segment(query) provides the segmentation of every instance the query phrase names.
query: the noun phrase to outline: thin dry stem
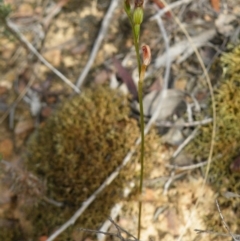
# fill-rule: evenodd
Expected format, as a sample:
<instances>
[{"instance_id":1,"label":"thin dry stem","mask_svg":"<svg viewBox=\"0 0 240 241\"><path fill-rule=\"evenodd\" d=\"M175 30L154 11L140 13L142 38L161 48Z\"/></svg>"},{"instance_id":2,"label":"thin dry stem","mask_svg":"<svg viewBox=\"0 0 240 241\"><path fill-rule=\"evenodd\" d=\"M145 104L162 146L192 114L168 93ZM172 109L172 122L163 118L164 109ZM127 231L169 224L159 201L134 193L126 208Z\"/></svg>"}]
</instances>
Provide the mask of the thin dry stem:
<instances>
[{"instance_id":1,"label":"thin dry stem","mask_svg":"<svg viewBox=\"0 0 240 241\"><path fill-rule=\"evenodd\" d=\"M173 123L168 121L164 121L158 122L157 121L156 126L171 127L192 127L204 125L208 124L212 122L212 118L208 118L200 121L196 121L181 123Z\"/></svg>"},{"instance_id":2,"label":"thin dry stem","mask_svg":"<svg viewBox=\"0 0 240 241\"><path fill-rule=\"evenodd\" d=\"M211 234L224 237L230 237L230 235L225 233L221 233L210 230L203 230L199 229L195 229L193 230L197 232L197 234L203 234L201 233L207 234ZM236 237L240 236L239 234L232 234ZM238 239L236 240L238 241Z\"/></svg>"},{"instance_id":3,"label":"thin dry stem","mask_svg":"<svg viewBox=\"0 0 240 241\"><path fill-rule=\"evenodd\" d=\"M85 232L101 234L107 235L111 235L115 237L116 237L122 241L138 241L138 239L134 236L118 225L117 225L111 217L109 217L109 221L114 225L117 231L117 233L106 232L94 230L82 228L78 230L82 231L86 231ZM132 238L134 239L127 239L122 236L122 232L123 233L127 235Z\"/></svg>"},{"instance_id":4,"label":"thin dry stem","mask_svg":"<svg viewBox=\"0 0 240 241\"><path fill-rule=\"evenodd\" d=\"M221 212L221 209L220 209L218 201L216 199L216 205L221 219L224 226L227 230L229 234L233 239L234 241L238 241L237 240L232 233L229 228L226 222L225 221L223 216Z\"/></svg>"},{"instance_id":5,"label":"thin dry stem","mask_svg":"<svg viewBox=\"0 0 240 241\"><path fill-rule=\"evenodd\" d=\"M1 125L11 111L12 109L13 108L18 104L25 95L33 83L34 83L35 79L36 78L32 77L29 82L28 82L26 86L16 99L13 103L4 113L1 117L0 120L0 125Z\"/></svg>"},{"instance_id":6,"label":"thin dry stem","mask_svg":"<svg viewBox=\"0 0 240 241\"><path fill-rule=\"evenodd\" d=\"M90 55L86 65L85 66L76 83L77 88L80 88L82 85L91 68L101 44L108 29L110 22L111 24L111 19L114 11L117 6L119 5L120 1L121 0L112 0L110 5L105 15L100 29L96 40L93 47Z\"/></svg>"},{"instance_id":7,"label":"thin dry stem","mask_svg":"<svg viewBox=\"0 0 240 241\"><path fill-rule=\"evenodd\" d=\"M207 161L205 161L203 162L191 165L186 166L182 166L172 165L167 164L166 167L171 168L176 170L180 170L182 171L187 170L191 170L196 169L203 166L207 165Z\"/></svg>"},{"instance_id":8,"label":"thin dry stem","mask_svg":"<svg viewBox=\"0 0 240 241\"><path fill-rule=\"evenodd\" d=\"M231 238L235 241L238 241L239 239L240 234L239 236L239 234L233 234L230 230L226 222L225 221L220 208L218 201L216 199L216 204L220 217L225 228L227 229L228 233L229 234L223 233L221 233L210 230L205 230L195 229L193 230L197 232L197 234L207 233L205 234L213 234L218 236L227 237L233 237Z\"/></svg>"},{"instance_id":9,"label":"thin dry stem","mask_svg":"<svg viewBox=\"0 0 240 241\"><path fill-rule=\"evenodd\" d=\"M177 157L184 148L187 144L188 145L191 140L196 136L197 132L199 129L199 127L197 127L184 141L181 145L178 146L177 150L173 153L172 157L175 158Z\"/></svg>"}]
</instances>

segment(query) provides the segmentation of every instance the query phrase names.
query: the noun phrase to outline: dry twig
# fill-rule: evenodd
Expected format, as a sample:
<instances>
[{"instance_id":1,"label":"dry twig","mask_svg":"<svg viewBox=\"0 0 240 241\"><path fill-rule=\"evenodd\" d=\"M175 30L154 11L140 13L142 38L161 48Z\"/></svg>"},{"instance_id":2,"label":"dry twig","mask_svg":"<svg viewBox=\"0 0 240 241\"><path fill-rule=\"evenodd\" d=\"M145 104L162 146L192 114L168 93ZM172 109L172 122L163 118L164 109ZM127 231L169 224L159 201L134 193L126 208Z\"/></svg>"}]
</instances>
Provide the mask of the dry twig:
<instances>
[{"instance_id":1,"label":"dry twig","mask_svg":"<svg viewBox=\"0 0 240 241\"><path fill-rule=\"evenodd\" d=\"M230 235L225 233L221 233L209 230L205 230L195 229L193 230L197 232L197 234L207 233L205 234L213 234L219 236L226 237L230 237ZM240 237L240 235L238 234L233 234L235 238L236 238ZM238 238L237 241L239 240Z\"/></svg>"},{"instance_id":2,"label":"dry twig","mask_svg":"<svg viewBox=\"0 0 240 241\"><path fill-rule=\"evenodd\" d=\"M229 234L216 232L215 231L207 230L194 229L194 231L198 232L196 233L198 234L204 233L209 234L213 234L219 236L225 237L229 237L230 236L235 241L239 241L240 235L238 234L233 234L230 230L226 222L225 221L220 208L219 205L218 201L216 199L216 204L220 217L225 228L227 229L228 233Z\"/></svg>"},{"instance_id":3,"label":"dry twig","mask_svg":"<svg viewBox=\"0 0 240 241\"><path fill-rule=\"evenodd\" d=\"M212 122L212 118L208 118L200 121L196 121L181 123L174 123L167 121L161 121L160 123L160 121L156 123L156 126L171 127L191 127L204 125L208 124Z\"/></svg>"},{"instance_id":4,"label":"dry twig","mask_svg":"<svg viewBox=\"0 0 240 241\"><path fill-rule=\"evenodd\" d=\"M166 167L171 168L177 170L183 170L181 171L186 170L191 170L207 165L207 161L205 161L203 162L191 165L185 166L180 166L167 164Z\"/></svg>"},{"instance_id":5,"label":"dry twig","mask_svg":"<svg viewBox=\"0 0 240 241\"><path fill-rule=\"evenodd\" d=\"M60 72L49 63L36 49L27 39L19 30L17 26L11 21L7 19L5 22L6 26L13 35L29 50L47 67L62 80L68 85L77 93L79 93L80 92L78 88L68 79Z\"/></svg>"},{"instance_id":6,"label":"dry twig","mask_svg":"<svg viewBox=\"0 0 240 241\"><path fill-rule=\"evenodd\" d=\"M221 212L221 209L220 209L218 201L216 199L216 205L221 219L224 226L227 230L229 234L233 239L234 241L238 241L237 240L232 233L229 228L226 222L225 221L223 216Z\"/></svg>"},{"instance_id":7,"label":"dry twig","mask_svg":"<svg viewBox=\"0 0 240 241\"><path fill-rule=\"evenodd\" d=\"M24 89L19 95L14 102L4 113L1 117L0 120L0 124L2 124L5 119L11 111L11 110L15 108L15 107L21 100L25 95L33 83L34 83L35 79L36 78L31 78L30 80ZM11 127L11 122L10 125Z\"/></svg>"},{"instance_id":8,"label":"dry twig","mask_svg":"<svg viewBox=\"0 0 240 241\"><path fill-rule=\"evenodd\" d=\"M118 203L116 204L115 204L111 211L110 218L111 216L111 220L109 219L106 220L103 224L99 230L99 231L104 232L106 233L109 229L112 223L112 221L116 220L117 216L118 216L120 211L122 208L123 204L122 203ZM104 235L102 233L98 233L97 237L98 239L98 241L103 241L104 239Z\"/></svg>"},{"instance_id":9,"label":"dry twig","mask_svg":"<svg viewBox=\"0 0 240 241\"><path fill-rule=\"evenodd\" d=\"M184 141L181 145L178 146L177 150L173 153L172 158L176 158L188 143L196 136L198 130L199 130L198 126Z\"/></svg>"},{"instance_id":10,"label":"dry twig","mask_svg":"<svg viewBox=\"0 0 240 241\"><path fill-rule=\"evenodd\" d=\"M81 87L92 65L96 57L98 51L106 33L108 28L111 21L112 16L115 9L119 4L120 0L112 0L107 12L104 17L103 21L96 40L94 43L94 45L88 60L86 65L85 66L76 83L76 85L79 89Z\"/></svg>"},{"instance_id":11,"label":"dry twig","mask_svg":"<svg viewBox=\"0 0 240 241\"><path fill-rule=\"evenodd\" d=\"M109 221L114 225L117 231L117 233L106 232L94 230L82 228L81 227L80 231L83 231L91 233L95 233L107 235L111 235L118 238L122 241L138 241L138 239L127 231L119 226L120 225L117 225L111 217L109 217ZM122 234L123 233L127 235L133 239L128 239L123 237Z\"/></svg>"}]
</instances>

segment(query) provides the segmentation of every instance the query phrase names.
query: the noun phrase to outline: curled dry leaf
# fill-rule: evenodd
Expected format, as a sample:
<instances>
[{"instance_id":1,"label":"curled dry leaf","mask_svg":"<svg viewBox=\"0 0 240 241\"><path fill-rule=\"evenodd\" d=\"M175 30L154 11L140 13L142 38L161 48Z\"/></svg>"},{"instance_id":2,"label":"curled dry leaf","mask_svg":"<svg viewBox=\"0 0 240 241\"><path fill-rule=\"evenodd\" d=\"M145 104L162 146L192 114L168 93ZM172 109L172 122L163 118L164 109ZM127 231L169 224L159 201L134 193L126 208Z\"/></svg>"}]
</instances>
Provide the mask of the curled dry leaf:
<instances>
[{"instance_id":1,"label":"curled dry leaf","mask_svg":"<svg viewBox=\"0 0 240 241\"><path fill-rule=\"evenodd\" d=\"M143 100L144 111L144 115L148 116L152 116L160 102L162 103L162 108L157 119L157 121L167 120L166 119L166 118L172 115L179 104L183 101L184 95L184 93L180 91L173 89L167 89L163 95L162 100L160 95L158 91L153 91L146 95Z\"/></svg>"},{"instance_id":2,"label":"curled dry leaf","mask_svg":"<svg viewBox=\"0 0 240 241\"><path fill-rule=\"evenodd\" d=\"M194 52L193 44L196 48L198 48L203 46L214 37L216 33L216 29L211 29L205 31L194 37L192 37L192 40L190 44L188 40L184 40L170 47L169 52L168 54L166 52L162 55L157 58L155 62L155 67L158 68L165 65L167 61L167 56L173 61L177 60L179 64L183 61Z\"/></svg>"},{"instance_id":3,"label":"curled dry leaf","mask_svg":"<svg viewBox=\"0 0 240 241\"><path fill-rule=\"evenodd\" d=\"M188 166L193 164L193 158L190 154L186 153L183 150L178 156L171 161L171 164L174 165L182 167L183 166Z\"/></svg>"},{"instance_id":4,"label":"curled dry leaf","mask_svg":"<svg viewBox=\"0 0 240 241\"><path fill-rule=\"evenodd\" d=\"M223 34L224 36L228 37L232 34L234 30L234 26L230 23L232 22L237 19L236 18L233 14L224 14L224 13L219 15L215 22L216 27L219 33Z\"/></svg>"},{"instance_id":5,"label":"curled dry leaf","mask_svg":"<svg viewBox=\"0 0 240 241\"><path fill-rule=\"evenodd\" d=\"M14 128L14 133L17 135L25 133L31 131L34 127L33 120L31 119L26 119L28 120L23 120L18 122L16 125L15 130Z\"/></svg>"}]
</instances>

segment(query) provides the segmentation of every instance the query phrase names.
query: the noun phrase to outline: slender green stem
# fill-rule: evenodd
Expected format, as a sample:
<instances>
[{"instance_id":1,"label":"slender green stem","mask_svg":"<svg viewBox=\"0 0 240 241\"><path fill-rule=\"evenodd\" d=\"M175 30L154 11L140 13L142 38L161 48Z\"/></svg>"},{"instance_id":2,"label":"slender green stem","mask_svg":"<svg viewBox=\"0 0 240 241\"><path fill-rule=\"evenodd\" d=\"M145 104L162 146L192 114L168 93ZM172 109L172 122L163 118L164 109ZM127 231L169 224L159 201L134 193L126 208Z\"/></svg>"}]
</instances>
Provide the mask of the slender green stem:
<instances>
[{"instance_id":1,"label":"slender green stem","mask_svg":"<svg viewBox=\"0 0 240 241\"><path fill-rule=\"evenodd\" d=\"M144 124L143 103L143 94L142 94L144 75L145 75L146 67L145 65L141 65L141 60L139 48L139 39L140 25L138 31L135 28L135 26L132 17L129 10L126 8L125 10L128 16L130 23L132 27L133 37L135 50L137 59L139 76L138 90L138 94L140 109L140 119L141 139L141 145L140 164L141 164L140 179L139 191L140 197L139 205L138 224L138 240L140 240L141 226L142 205L141 194L142 194L143 184L144 164Z\"/></svg>"},{"instance_id":2,"label":"slender green stem","mask_svg":"<svg viewBox=\"0 0 240 241\"><path fill-rule=\"evenodd\" d=\"M143 95L142 91L143 87L143 81L145 73L146 67L147 66L143 65L142 66L140 70L140 74L138 86L138 93L140 109L140 120L141 138L141 151L140 162L141 166L140 179L139 193L142 194L143 186L144 165L144 122L143 103ZM142 201L140 196L139 206L138 225L138 240L140 240L141 223L142 205Z\"/></svg>"},{"instance_id":3,"label":"slender green stem","mask_svg":"<svg viewBox=\"0 0 240 241\"><path fill-rule=\"evenodd\" d=\"M139 40L137 36L136 35L135 31L133 30L134 41L135 51L137 56L138 68L139 76L140 78L141 68L141 61L139 47Z\"/></svg>"}]
</instances>

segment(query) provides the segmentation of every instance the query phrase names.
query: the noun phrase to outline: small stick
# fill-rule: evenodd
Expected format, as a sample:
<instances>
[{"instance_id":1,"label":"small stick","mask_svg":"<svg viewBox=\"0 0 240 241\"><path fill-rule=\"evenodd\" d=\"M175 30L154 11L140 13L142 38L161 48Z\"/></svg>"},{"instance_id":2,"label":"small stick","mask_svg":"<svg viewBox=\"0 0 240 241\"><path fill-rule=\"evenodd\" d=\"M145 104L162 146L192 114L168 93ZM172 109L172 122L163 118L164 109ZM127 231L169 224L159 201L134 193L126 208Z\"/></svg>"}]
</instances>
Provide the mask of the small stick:
<instances>
[{"instance_id":1,"label":"small stick","mask_svg":"<svg viewBox=\"0 0 240 241\"><path fill-rule=\"evenodd\" d=\"M28 90L34 82L35 80L35 78L31 78L29 82L28 82L26 86L16 99L12 105L7 109L1 117L0 120L0 124L2 124L2 123L11 111L20 101L24 96L27 92Z\"/></svg>"},{"instance_id":2,"label":"small stick","mask_svg":"<svg viewBox=\"0 0 240 241\"><path fill-rule=\"evenodd\" d=\"M156 125L156 126L173 127L192 127L197 126L204 125L208 124L212 122L212 118L208 118L200 121L187 122L183 123L174 123L166 121L157 122Z\"/></svg>"},{"instance_id":3,"label":"small stick","mask_svg":"<svg viewBox=\"0 0 240 241\"><path fill-rule=\"evenodd\" d=\"M182 166L172 165L167 164L166 167L171 168L177 170L190 170L194 169L207 165L207 161L205 161L203 162L191 165L186 166Z\"/></svg>"},{"instance_id":4,"label":"small stick","mask_svg":"<svg viewBox=\"0 0 240 241\"><path fill-rule=\"evenodd\" d=\"M229 237L230 235L225 233L221 233L209 230L205 230L195 229L193 230L197 232L197 234L207 233L205 234L212 234L224 237ZM240 236L237 234L236 234L232 234L236 237Z\"/></svg>"},{"instance_id":5,"label":"small stick","mask_svg":"<svg viewBox=\"0 0 240 241\"><path fill-rule=\"evenodd\" d=\"M107 235L111 235L118 238L122 241L139 241L138 239L124 229L122 228L114 222L114 220L110 217L109 216L109 221L114 225L117 230L117 233L114 233L102 231L95 230L82 228L78 229L81 231L83 231L91 233L95 233ZM122 235L121 233L124 233L133 238L134 239L125 239Z\"/></svg>"},{"instance_id":6,"label":"small stick","mask_svg":"<svg viewBox=\"0 0 240 241\"><path fill-rule=\"evenodd\" d=\"M102 23L101 27L96 40L94 43L94 45L89 58L86 65L85 66L76 83L76 85L79 89L81 87L96 57L98 51L106 33L110 23L111 23L111 19L114 11L117 6L118 6L120 1L118 0L111 0L111 3L103 20Z\"/></svg>"},{"instance_id":7,"label":"small stick","mask_svg":"<svg viewBox=\"0 0 240 241\"><path fill-rule=\"evenodd\" d=\"M68 85L77 93L80 93L80 90L68 79L60 72L49 63L36 49L19 30L17 26L11 21L7 19L5 22L6 26L13 35L29 50L47 67L61 79Z\"/></svg>"},{"instance_id":8,"label":"small stick","mask_svg":"<svg viewBox=\"0 0 240 241\"><path fill-rule=\"evenodd\" d=\"M183 173L181 173L177 175L176 176L175 171L172 171L170 176L168 180L167 181L164 186L163 195L166 195L170 186L172 183L174 181L179 178L180 178L186 174L185 172Z\"/></svg>"},{"instance_id":9,"label":"small stick","mask_svg":"<svg viewBox=\"0 0 240 241\"><path fill-rule=\"evenodd\" d=\"M134 239L135 240L139 240L137 238L127 231L115 223L114 220L113 221L111 217L109 217L109 219L117 229L119 233L123 232Z\"/></svg>"},{"instance_id":10,"label":"small stick","mask_svg":"<svg viewBox=\"0 0 240 241\"><path fill-rule=\"evenodd\" d=\"M176 158L185 147L196 135L198 130L200 129L197 127L184 141L177 149L173 154L172 157L175 158Z\"/></svg>"},{"instance_id":11,"label":"small stick","mask_svg":"<svg viewBox=\"0 0 240 241\"><path fill-rule=\"evenodd\" d=\"M169 53L169 48L170 50L169 43L169 42L166 30L164 26L163 22L161 18L161 16L159 16L156 20L162 34L166 50L166 67L164 79L164 83L163 90L166 90L168 87L169 78L170 74L171 63L171 59Z\"/></svg>"},{"instance_id":12,"label":"small stick","mask_svg":"<svg viewBox=\"0 0 240 241\"><path fill-rule=\"evenodd\" d=\"M118 216L120 211L121 211L123 205L122 203L119 203L115 204L111 210L111 218L112 220L116 220L117 216ZM100 231L104 232L106 233L109 228L110 227L112 222L111 221L109 217L103 224L99 230ZM97 237L98 239L98 241L104 241L104 235L102 233L98 233Z\"/></svg>"},{"instance_id":13,"label":"small stick","mask_svg":"<svg viewBox=\"0 0 240 241\"><path fill-rule=\"evenodd\" d=\"M216 205L221 219L224 226L227 230L229 234L233 239L234 241L238 241L237 240L232 233L229 228L225 221L223 216L221 212L221 209L220 209L218 201L216 199Z\"/></svg>"}]
</instances>

